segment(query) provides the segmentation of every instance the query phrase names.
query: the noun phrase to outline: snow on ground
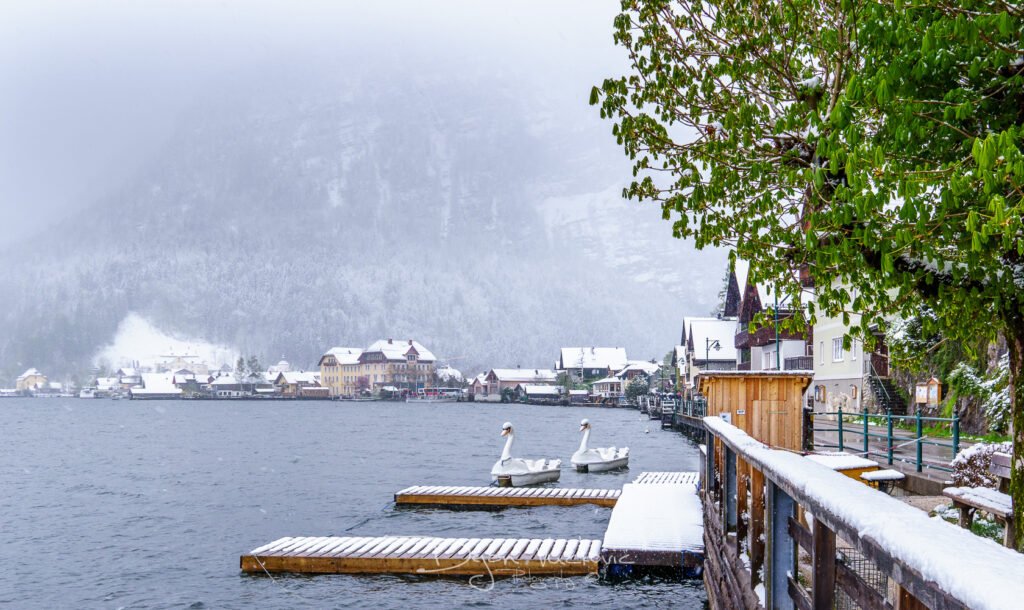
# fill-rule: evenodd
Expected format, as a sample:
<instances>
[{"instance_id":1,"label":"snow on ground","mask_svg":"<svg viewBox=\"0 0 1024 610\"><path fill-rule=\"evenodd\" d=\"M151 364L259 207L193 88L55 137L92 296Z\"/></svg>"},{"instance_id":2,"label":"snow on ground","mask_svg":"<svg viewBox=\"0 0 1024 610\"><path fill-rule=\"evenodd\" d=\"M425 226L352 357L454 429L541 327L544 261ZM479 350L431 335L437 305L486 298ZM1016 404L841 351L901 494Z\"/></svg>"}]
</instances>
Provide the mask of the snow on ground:
<instances>
[{"instance_id":1,"label":"snow on ground","mask_svg":"<svg viewBox=\"0 0 1024 610\"><path fill-rule=\"evenodd\" d=\"M97 365L104 364L112 368L131 366L133 361L137 361L140 366L153 366L158 362L167 360L166 355L191 355L212 366L235 363L239 355L238 351L229 347L215 344L199 339L174 336L158 328L147 319L132 311L122 320L110 344L100 348L93 358L93 363Z\"/></svg>"}]
</instances>

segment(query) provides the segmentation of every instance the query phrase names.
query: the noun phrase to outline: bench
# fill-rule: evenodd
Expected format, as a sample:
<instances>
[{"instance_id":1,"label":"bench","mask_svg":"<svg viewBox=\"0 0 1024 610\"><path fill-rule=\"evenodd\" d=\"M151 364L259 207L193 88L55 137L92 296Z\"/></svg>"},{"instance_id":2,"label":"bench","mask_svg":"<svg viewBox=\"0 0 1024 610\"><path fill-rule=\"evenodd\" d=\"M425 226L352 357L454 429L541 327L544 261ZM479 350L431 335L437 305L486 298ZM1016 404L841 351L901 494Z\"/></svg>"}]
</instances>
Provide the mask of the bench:
<instances>
[{"instance_id":1,"label":"bench","mask_svg":"<svg viewBox=\"0 0 1024 610\"><path fill-rule=\"evenodd\" d=\"M983 487L946 487L943 492L945 496L953 500L954 507L960 510L959 526L969 530L976 510L981 510L991 515L1000 523L1004 525L1005 529L1003 544L1010 548L1016 548L1012 504L1010 496L995 490Z\"/></svg>"},{"instance_id":2,"label":"bench","mask_svg":"<svg viewBox=\"0 0 1024 610\"><path fill-rule=\"evenodd\" d=\"M994 476L998 482L998 488L1000 492L1009 493L1009 484L1011 476L1011 455L1004 453L992 453L988 470Z\"/></svg>"}]
</instances>

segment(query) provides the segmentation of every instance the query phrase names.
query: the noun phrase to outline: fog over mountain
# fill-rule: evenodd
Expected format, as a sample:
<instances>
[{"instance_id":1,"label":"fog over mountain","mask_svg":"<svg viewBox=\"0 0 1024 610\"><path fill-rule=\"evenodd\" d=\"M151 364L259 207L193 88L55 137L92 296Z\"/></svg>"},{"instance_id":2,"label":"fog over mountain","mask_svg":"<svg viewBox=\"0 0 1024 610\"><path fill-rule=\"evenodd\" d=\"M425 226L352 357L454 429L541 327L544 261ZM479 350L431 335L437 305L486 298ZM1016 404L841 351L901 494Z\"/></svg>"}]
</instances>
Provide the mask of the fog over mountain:
<instances>
[{"instance_id":1,"label":"fog over mountain","mask_svg":"<svg viewBox=\"0 0 1024 610\"><path fill-rule=\"evenodd\" d=\"M64 374L86 369L128 316L138 315L168 335L196 338L275 360L281 354L306 367L331 345L362 345L377 337L416 338L465 369L502 365L549 366L561 345L621 345L637 358L661 357L677 338L682 315L708 312L714 304L725 259L723 252L695 252L689 244L674 239L658 208L621 200L620 190L630 177L629 164L587 98L590 84L621 69L607 48L590 56L598 41L610 48L612 8L569 25L536 31L538 48L498 37L489 53L484 39L503 30L492 24L458 42L451 38L473 15L441 32L389 39L396 44L369 44L371 30L361 30L357 41L303 45L299 34L290 51L226 69L179 105L156 135L134 148L138 155L95 194L62 206L35 232L9 242L0 253L0 360L5 377L28 365ZM543 14L540 3L523 9ZM554 61L545 64L545 43ZM49 177L59 182L60 166Z\"/></svg>"}]
</instances>

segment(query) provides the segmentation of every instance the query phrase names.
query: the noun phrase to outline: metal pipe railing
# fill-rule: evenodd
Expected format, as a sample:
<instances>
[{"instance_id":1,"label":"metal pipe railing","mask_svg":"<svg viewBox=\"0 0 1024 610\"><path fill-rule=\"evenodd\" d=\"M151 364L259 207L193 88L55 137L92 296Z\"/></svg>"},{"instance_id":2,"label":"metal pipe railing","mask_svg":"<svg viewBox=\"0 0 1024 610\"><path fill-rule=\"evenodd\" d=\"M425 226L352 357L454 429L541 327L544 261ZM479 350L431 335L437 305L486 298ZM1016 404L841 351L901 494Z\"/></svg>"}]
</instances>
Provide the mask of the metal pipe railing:
<instances>
[{"instance_id":1,"label":"metal pipe railing","mask_svg":"<svg viewBox=\"0 0 1024 610\"><path fill-rule=\"evenodd\" d=\"M847 451L847 434L860 435L861 453L867 457L875 456L884 457L888 465L893 465L895 461L913 464L917 472L922 472L924 468L948 472L953 471L949 464L960 452L960 419L957 413L952 418L923 416L919 408L914 415L905 416L893 415L890 410L883 414L849 413L840 408L834 412L814 412L814 432L835 432L837 436L837 445L832 445L826 442L819 443L820 446L835 447L840 451ZM950 425L951 441L931 439L923 433L925 421ZM925 445L950 449L950 454L947 461L944 455L941 461L927 459L924 454ZM912 438L894 434L895 423L908 422L912 423L915 434ZM896 456L896 451L909 444L914 444L914 456L912 460ZM870 439L885 440L885 451L872 450ZM835 417L836 426L830 427L818 425L824 421L822 417ZM872 432L870 427L884 422L885 426L885 434ZM847 426L850 422L855 426Z\"/></svg>"}]
</instances>

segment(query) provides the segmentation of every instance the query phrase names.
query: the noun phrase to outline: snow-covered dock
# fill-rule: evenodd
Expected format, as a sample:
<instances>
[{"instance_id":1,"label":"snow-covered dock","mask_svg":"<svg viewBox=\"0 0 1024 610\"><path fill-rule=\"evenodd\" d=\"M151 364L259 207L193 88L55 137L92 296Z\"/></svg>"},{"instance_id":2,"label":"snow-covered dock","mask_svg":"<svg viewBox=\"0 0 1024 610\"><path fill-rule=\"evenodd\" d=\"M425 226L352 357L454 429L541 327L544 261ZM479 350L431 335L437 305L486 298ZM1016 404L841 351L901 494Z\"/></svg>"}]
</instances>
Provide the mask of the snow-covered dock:
<instances>
[{"instance_id":1,"label":"snow-covered dock","mask_svg":"<svg viewBox=\"0 0 1024 610\"><path fill-rule=\"evenodd\" d=\"M343 574L378 573L433 575L471 575L490 574L496 576L552 575L563 576L597 573L601 546L601 540L577 539L478 538L451 538L388 536L384 537L285 537L255 549L239 558L242 571L255 574L292 573Z\"/></svg>"},{"instance_id":2,"label":"snow-covered dock","mask_svg":"<svg viewBox=\"0 0 1024 610\"><path fill-rule=\"evenodd\" d=\"M619 489L547 488L522 487L411 486L395 493L395 503L399 505L420 505L443 506L451 508L499 508L517 506L572 506L588 504L606 507L613 507L621 494Z\"/></svg>"},{"instance_id":3,"label":"snow-covered dock","mask_svg":"<svg viewBox=\"0 0 1024 610\"><path fill-rule=\"evenodd\" d=\"M675 568L695 568L702 562L704 549L703 536L703 513L696 486L697 473L645 473L635 482L624 486L618 502L613 510L605 535L601 553L602 562L607 565L653 566Z\"/></svg>"}]
</instances>

